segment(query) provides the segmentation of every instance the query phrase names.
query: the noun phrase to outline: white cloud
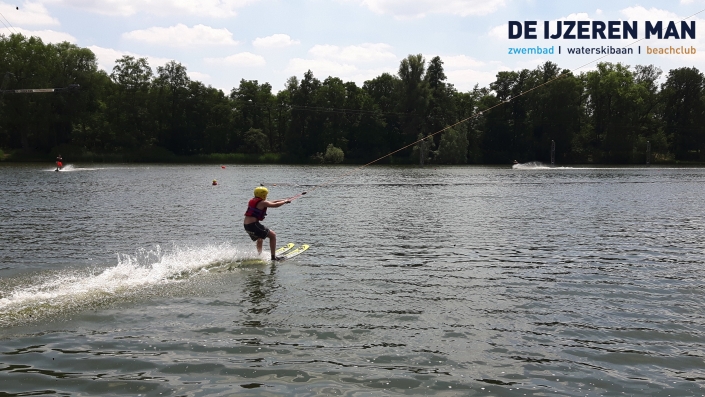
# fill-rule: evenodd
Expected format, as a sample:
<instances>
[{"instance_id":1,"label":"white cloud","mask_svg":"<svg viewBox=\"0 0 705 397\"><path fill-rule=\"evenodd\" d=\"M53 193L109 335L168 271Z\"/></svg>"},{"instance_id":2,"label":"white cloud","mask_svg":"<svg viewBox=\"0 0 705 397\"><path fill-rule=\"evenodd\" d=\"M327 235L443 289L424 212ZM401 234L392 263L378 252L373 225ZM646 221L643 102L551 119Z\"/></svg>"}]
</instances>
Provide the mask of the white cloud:
<instances>
[{"instance_id":1,"label":"white cloud","mask_svg":"<svg viewBox=\"0 0 705 397\"><path fill-rule=\"evenodd\" d=\"M142 30L136 30L122 34L124 38L150 44L177 47L194 47L220 45L236 45L239 43L233 40L232 35L227 29L215 29L211 27L199 24L191 28L183 24L179 24L167 28L159 27L153 27Z\"/></svg>"},{"instance_id":2,"label":"white cloud","mask_svg":"<svg viewBox=\"0 0 705 397\"><path fill-rule=\"evenodd\" d=\"M396 73L397 57L391 50L392 46L381 43L363 43L365 44L346 46L342 47L333 45L315 45L308 52L312 59L295 58L290 60L284 71L291 75L302 76L306 71L311 70L317 78L322 80L330 76L338 77L345 81L352 81L359 85L365 81L376 77L383 73Z\"/></svg>"},{"instance_id":3,"label":"white cloud","mask_svg":"<svg viewBox=\"0 0 705 397\"><path fill-rule=\"evenodd\" d=\"M357 2L374 12L380 14L387 14L399 19L407 19L422 18L430 14L447 14L456 15L464 17L474 15L486 15L494 12L505 5L505 0L450 0L446 1L428 0L351 0Z\"/></svg>"},{"instance_id":4,"label":"white cloud","mask_svg":"<svg viewBox=\"0 0 705 397\"><path fill-rule=\"evenodd\" d=\"M676 14L669 11L655 8L647 9L641 6L637 6L633 7L629 7L622 10L621 13L627 17L631 21L633 20L644 21L648 20L653 21L659 21L680 20L680 18Z\"/></svg>"},{"instance_id":5,"label":"white cloud","mask_svg":"<svg viewBox=\"0 0 705 397\"><path fill-rule=\"evenodd\" d=\"M311 55L311 59L297 58L291 59L284 71L290 75L300 76L310 69L317 78L323 80L330 76L337 77L345 81L352 81L359 85L370 79L374 78L383 73L396 73L397 56L392 53L390 45L381 43L367 43L342 47L334 45L315 45L307 52Z\"/></svg>"},{"instance_id":6,"label":"white cloud","mask_svg":"<svg viewBox=\"0 0 705 397\"><path fill-rule=\"evenodd\" d=\"M347 80L356 82L360 87L365 81L373 79L385 73L388 73L394 76L397 72L397 68L393 67L383 68L366 69L360 70L356 73L353 73L347 76Z\"/></svg>"},{"instance_id":7,"label":"white cloud","mask_svg":"<svg viewBox=\"0 0 705 397\"><path fill-rule=\"evenodd\" d=\"M41 38L42 42L47 43L60 43L66 41L75 44L77 43L77 39L71 35L67 33L63 32L59 32L51 30L28 30L21 28L16 27L8 33L14 33L16 32L28 37L32 36L36 36Z\"/></svg>"},{"instance_id":8,"label":"white cloud","mask_svg":"<svg viewBox=\"0 0 705 397\"><path fill-rule=\"evenodd\" d=\"M392 47L386 44L380 43L373 44L369 43L364 44L341 47L333 45L316 45L309 50L309 53L316 58L323 59L333 59L338 61L355 63L358 62L380 62L393 61L397 59L396 55L390 51Z\"/></svg>"},{"instance_id":9,"label":"white cloud","mask_svg":"<svg viewBox=\"0 0 705 397\"><path fill-rule=\"evenodd\" d=\"M187 73L190 79L197 81L203 82L207 82L211 80L211 76L205 73L187 71Z\"/></svg>"},{"instance_id":10,"label":"white cloud","mask_svg":"<svg viewBox=\"0 0 705 397\"><path fill-rule=\"evenodd\" d=\"M587 13L572 13L565 17L559 18L558 20L564 21L569 20L567 21L571 21L592 20Z\"/></svg>"},{"instance_id":11,"label":"white cloud","mask_svg":"<svg viewBox=\"0 0 705 397\"><path fill-rule=\"evenodd\" d=\"M282 48L297 45L301 42L297 40L292 40L290 36L286 34L275 34L273 35L261 38L256 38L252 43L254 47L259 48Z\"/></svg>"},{"instance_id":12,"label":"white cloud","mask_svg":"<svg viewBox=\"0 0 705 397\"><path fill-rule=\"evenodd\" d=\"M453 84L459 91L467 91L472 90L476 83L481 87L486 86L493 82L498 71L509 69L498 62L483 62L465 55L455 55L453 56L440 56L448 82ZM426 59L431 59L433 56L427 56Z\"/></svg>"},{"instance_id":13,"label":"white cloud","mask_svg":"<svg viewBox=\"0 0 705 397\"><path fill-rule=\"evenodd\" d=\"M44 3L68 6L86 11L108 15L130 16L139 13L145 13L162 16L167 15L182 15L219 18L226 18L236 16L238 9L259 0L201 0L197 1L181 0L44 0Z\"/></svg>"},{"instance_id":14,"label":"white cloud","mask_svg":"<svg viewBox=\"0 0 705 397\"><path fill-rule=\"evenodd\" d=\"M503 40L508 39L508 23L506 23L501 25L491 28L487 35L492 38Z\"/></svg>"},{"instance_id":15,"label":"white cloud","mask_svg":"<svg viewBox=\"0 0 705 397\"><path fill-rule=\"evenodd\" d=\"M205 62L210 64L231 66L244 67L253 67L264 66L266 63L265 59L262 56L250 53L251 52L243 52L241 53L235 54L222 58L205 58Z\"/></svg>"},{"instance_id":16,"label":"white cloud","mask_svg":"<svg viewBox=\"0 0 705 397\"><path fill-rule=\"evenodd\" d=\"M146 58L151 68L155 71L157 66L163 66L172 59L140 55L131 52L118 50L96 46L90 46L89 48L96 56L99 67L109 73L111 73L117 59L119 59L126 55L132 56L136 58Z\"/></svg>"},{"instance_id":17,"label":"white cloud","mask_svg":"<svg viewBox=\"0 0 705 397\"><path fill-rule=\"evenodd\" d=\"M695 1L693 0L681 0L680 3L684 5L692 4Z\"/></svg>"},{"instance_id":18,"label":"white cloud","mask_svg":"<svg viewBox=\"0 0 705 397\"><path fill-rule=\"evenodd\" d=\"M16 28L20 26L58 26L59 22L56 18L51 17L47 9L41 3L34 3L26 2L20 6L2 3L0 3L0 13L9 21L12 26ZM19 6L19 10L15 8Z\"/></svg>"},{"instance_id":19,"label":"white cloud","mask_svg":"<svg viewBox=\"0 0 705 397\"><path fill-rule=\"evenodd\" d=\"M501 70L510 70L507 68L490 71L482 71L474 69L468 69L449 71L445 72L448 78L448 82L450 82L460 91L470 91L477 84L481 87L487 87L491 83L495 81L497 73Z\"/></svg>"},{"instance_id":20,"label":"white cloud","mask_svg":"<svg viewBox=\"0 0 705 397\"><path fill-rule=\"evenodd\" d=\"M441 56L441 60L443 61L445 70L453 70L473 68L481 67L485 65L484 62L479 61L465 55L459 55L455 56Z\"/></svg>"},{"instance_id":21,"label":"white cloud","mask_svg":"<svg viewBox=\"0 0 705 397\"><path fill-rule=\"evenodd\" d=\"M306 71L310 70L319 78L324 78L330 76L341 77L358 72L358 68L353 65L345 64L329 60L321 59L310 60L310 59L295 58L290 60L288 65L285 71L294 75L303 75Z\"/></svg>"},{"instance_id":22,"label":"white cloud","mask_svg":"<svg viewBox=\"0 0 705 397\"><path fill-rule=\"evenodd\" d=\"M47 0L43 2L49 4L54 4L62 6L67 6L86 11L109 15L117 15L126 16L135 14L137 10L138 1L110 0Z\"/></svg>"},{"instance_id":23,"label":"white cloud","mask_svg":"<svg viewBox=\"0 0 705 397\"><path fill-rule=\"evenodd\" d=\"M360 87L366 81L379 76L384 73L396 74L396 70L394 67L360 68L354 65L325 59L309 59L295 58L290 60L288 66L283 71L290 75L302 76L306 71L311 70L315 77L320 80L324 80L330 76L339 78L344 81L353 81Z\"/></svg>"}]
</instances>

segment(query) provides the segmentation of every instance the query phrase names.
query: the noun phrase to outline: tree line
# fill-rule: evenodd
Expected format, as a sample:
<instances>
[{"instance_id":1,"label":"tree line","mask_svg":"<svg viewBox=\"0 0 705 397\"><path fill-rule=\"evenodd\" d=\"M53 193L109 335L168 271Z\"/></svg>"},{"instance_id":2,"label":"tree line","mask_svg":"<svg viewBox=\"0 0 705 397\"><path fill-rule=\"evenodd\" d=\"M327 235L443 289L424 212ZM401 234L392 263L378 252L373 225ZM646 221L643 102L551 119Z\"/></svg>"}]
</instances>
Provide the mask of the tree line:
<instances>
[{"instance_id":1,"label":"tree line","mask_svg":"<svg viewBox=\"0 0 705 397\"><path fill-rule=\"evenodd\" d=\"M410 55L401 61L396 74L385 73L359 85L333 76L320 80L310 70L301 77L289 77L283 90L275 93L269 83L243 79L229 94L189 78L186 67L174 60L153 70L146 59L124 56L117 60L110 74L99 69L93 52L69 43L45 44L38 38L14 34L0 37L0 69L3 93L0 102L0 148L10 153L48 155L61 150L74 152L77 157L93 154L163 153L204 158L221 154L239 154L264 161L301 162L323 161L361 163L371 161L405 146L410 147L384 159L386 163L486 164L550 160L551 141L555 142L557 163L644 163L648 152L651 162L705 162L705 76L695 66L673 69L662 79L662 71L652 65L632 67L618 63L600 62L594 70L575 74L549 61L531 70L499 72L491 85L462 93L447 80L440 56L427 60L421 55ZM81 89L55 93L22 94L11 92L16 89L66 87L77 83Z\"/></svg>"}]
</instances>

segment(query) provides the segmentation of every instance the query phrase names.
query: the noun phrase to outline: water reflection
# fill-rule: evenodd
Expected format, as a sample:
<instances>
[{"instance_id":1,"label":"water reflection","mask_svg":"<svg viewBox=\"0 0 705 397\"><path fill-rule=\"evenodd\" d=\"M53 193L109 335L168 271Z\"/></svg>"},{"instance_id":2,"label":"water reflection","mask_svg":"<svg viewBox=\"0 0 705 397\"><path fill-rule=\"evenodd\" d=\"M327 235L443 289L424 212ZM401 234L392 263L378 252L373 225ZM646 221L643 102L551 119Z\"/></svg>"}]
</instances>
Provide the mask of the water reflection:
<instances>
[{"instance_id":1,"label":"water reflection","mask_svg":"<svg viewBox=\"0 0 705 397\"><path fill-rule=\"evenodd\" d=\"M265 315L269 314L277 308L278 302L274 296L276 292L281 286L277 279L277 267L276 263L272 263L267 270L253 269L247 276L245 284L244 282L245 293L251 306L245 312L257 315Z\"/></svg>"}]
</instances>

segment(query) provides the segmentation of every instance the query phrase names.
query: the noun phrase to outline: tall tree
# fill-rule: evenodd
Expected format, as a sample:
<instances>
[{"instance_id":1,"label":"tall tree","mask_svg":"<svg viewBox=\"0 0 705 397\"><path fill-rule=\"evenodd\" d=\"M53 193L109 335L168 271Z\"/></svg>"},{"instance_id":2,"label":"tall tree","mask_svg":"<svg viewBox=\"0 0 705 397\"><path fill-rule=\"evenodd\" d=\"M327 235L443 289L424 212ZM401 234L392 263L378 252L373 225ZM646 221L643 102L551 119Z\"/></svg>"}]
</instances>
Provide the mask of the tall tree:
<instances>
[{"instance_id":1,"label":"tall tree","mask_svg":"<svg viewBox=\"0 0 705 397\"><path fill-rule=\"evenodd\" d=\"M137 58L126 55L116 61L110 77L115 84L115 88L110 107L113 125L117 132L116 140L120 146L130 149L151 145L156 143L158 131L152 115L154 111L150 94L152 83L153 73L146 58Z\"/></svg>"},{"instance_id":2,"label":"tall tree","mask_svg":"<svg viewBox=\"0 0 705 397\"><path fill-rule=\"evenodd\" d=\"M671 140L676 159L681 160L705 160L705 100L705 75L695 68L682 67L670 71L666 80L662 87L662 96L664 104L663 115L666 133Z\"/></svg>"},{"instance_id":3,"label":"tall tree","mask_svg":"<svg viewBox=\"0 0 705 397\"><path fill-rule=\"evenodd\" d=\"M420 134L424 137L428 135L429 131L428 118L427 119L430 96L430 90L428 82L425 78L425 58L420 54L415 55L410 55L401 61L398 72L401 83L401 97L399 110L405 114L402 124L402 131L404 138L407 142L412 142ZM423 156L419 159L423 162Z\"/></svg>"},{"instance_id":4,"label":"tall tree","mask_svg":"<svg viewBox=\"0 0 705 397\"><path fill-rule=\"evenodd\" d=\"M322 129L323 121L316 109L318 102L318 94L321 84L320 80L314 77L313 73L309 70L304 75L303 79L299 82L295 79L290 79L287 86L291 96L291 104L292 108L291 115L290 133L288 135L287 146L290 150L290 152L296 159L301 160L317 152L317 148L321 145L320 135Z\"/></svg>"},{"instance_id":5,"label":"tall tree","mask_svg":"<svg viewBox=\"0 0 705 397\"><path fill-rule=\"evenodd\" d=\"M357 87L348 87L340 78L334 77L328 77L322 82L318 95L319 103L321 107L319 114L324 120L318 146L315 151L324 151L328 144L332 144L336 147L338 147L345 151L347 150L347 131L350 127L348 121L346 111L351 103L348 99L348 95L354 95ZM352 88L352 92L348 93L348 88Z\"/></svg>"},{"instance_id":6,"label":"tall tree","mask_svg":"<svg viewBox=\"0 0 705 397\"><path fill-rule=\"evenodd\" d=\"M428 84L430 92L428 109L428 114L430 133L436 132L454 123L457 119L455 104L453 100L455 90L453 85L446 82L447 78L444 72L443 63L440 57L436 56L429 63L425 76L425 80Z\"/></svg>"},{"instance_id":7,"label":"tall tree","mask_svg":"<svg viewBox=\"0 0 705 397\"><path fill-rule=\"evenodd\" d=\"M367 94L375 107L380 113L381 121L384 125L383 129L375 133L369 132L374 139L369 142L378 142L374 145L366 145L361 143L358 147L367 147L366 151L369 155L360 152L358 157L369 159L372 157L380 157L381 155L404 145L404 141L402 133L402 127L404 119L398 105L401 100L402 91L401 87L402 83L399 77L384 72L383 74L373 79L366 81L363 85L363 89Z\"/></svg>"},{"instance_id":8,"label":"tall tree","mask_svg":"<svg viewBox=\"0 0 705 397\"><path fill-rule=\"evenodd\" d=\"M189 154L189 148L184 143L188 141L188 132L185 127L186 123L184 107L190 81L185 66L173 60L162 66L157 67L157 76L154 83L156 90L156 101L158 110L157 117L160 132L158 138L161 145L178 154Z\"/></svg>"},{"instance_id":9,"label":"tall tree","mask_svg":"<svg viewBox=\"0 0 705 397\"><path fill-rule=\"evenodd\" d=\"M277 121L272 116L273 108L276 102L272 92L272 86L268 83L259 84L258 80L248 80L242 79L239 86L231 91L230 97L236 110L234 124L235 130L241 134L252 129L256 129L267 136L267 149L272 152L275 147L275 137L273 121Z\"/></svg>"},{"instance_id":10,"label":"tall tree","mask_svg":"<svg viewBox=\"0 0 705 397\"><path fill-rule=\"evenodd\" d=\"M345 84L347 95L345 108L354 110L350 113L346 113L346 124L348 147L349 154L348 158L357 159L363 161L369 161L380 157L390 151L388 137L385 133L385 129L386 125L384 117L378 106L365 88L358 88L355 83L349 82Z\"/></svg>"},{"instance_id":11,"label":"tall tree","mask_svg":"<svg viewBox=\"0 0 705 397\"><path fill-rule=\"evenodd\" d=\"M13 94L3 95L0 110L2 117L0 121L0 144L32 151L45 152L58 145L70 143L74 122L93 107L97 99L90 83L98 73L95 56L90 50L81 48L67 42L56 44L44 44L40 38L24 36L20 34L13 34L9 36L0 35L0 69L7 89L61 88L76 84L82 86L82 91L70 90L51 93Z\"/></svg>"},{"instance_id":12,"label":"tall tree","mask_svg":"<svg viewBox=\"0 0 705 397\"><path fill-rule=\"evenodd\" d=\"M580 131L583 112L582 102L583 85L581 80L573 75L568 69L561 72L555 63L547 62L535 70L538 84L545 84L529 94L533 105L530 114L530 121L532 128L532 134L528 136L527 145L529 149L527 153L529 157L521 160L536 160L546 162L550 161L551 155L550 150L552 140L557 145L556 161L565 163L575 160L578 155L573 149L574 138Z\"/></svg>"},{"instance_id":13,"label":"tall tree","mask_svg":"<svg viewBox=\"0 0 705 397\"><path fill-rule=\"evenodd\" d=\"M526 156L526 153L530 146L526 144L529 131L529 118L528 99L526 95L519 96L535 85L535 78L529 70L525 69L519 72L499 72L495 81L489 85L494 92L496 97L487 97L482 100L483 109L487 109L484 114L486 132L485 130L483 145L485 152L485 161L504 163L508 163L514 158Z\"/></svg>"}]
</instances>

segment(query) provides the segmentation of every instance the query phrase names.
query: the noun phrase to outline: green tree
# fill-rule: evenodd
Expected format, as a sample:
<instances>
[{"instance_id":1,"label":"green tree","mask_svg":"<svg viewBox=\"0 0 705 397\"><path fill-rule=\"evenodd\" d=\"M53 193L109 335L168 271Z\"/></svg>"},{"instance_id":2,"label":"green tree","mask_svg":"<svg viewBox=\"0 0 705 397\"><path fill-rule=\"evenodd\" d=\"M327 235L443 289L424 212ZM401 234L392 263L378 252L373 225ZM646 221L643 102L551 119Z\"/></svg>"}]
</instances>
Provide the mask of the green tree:
<instances>
[{"instance_id":1,"label":"green tree","mask_svg":"<svg viewBox=\"0 0 705 397\"><path fill-rule=\"evenodd\" d=\"M355 145L357 149L350 155L367 160L379 157L399 147L404 146L404 141L402 133L402 124L404 119L398 105L401 100L401 79L386 72L379 76L364 83L362 88L370 99L371 103L368 105L368 109L376 109L378 113L373 122L374 126L367 130L361 131L359 142Z\"/></svg>"},{"instance_id":2,"label":"green tree","mask_svg":"<svg viewBox=\"0 0 705 397\"><path fill-rule=\"evenodd\" d=\"M252 128L247 131L243 133L242 142L243 140L242 151L243 153L254 154L262 154L267 151L268 143L268 138L261 130Z\"/></svg>"},{"instance_id":3,"label":"green tree","mask_svg":"<svg viewBox=\"0 0 705 397\"><path fill-rule=\"evenodd\" d=\"M666 134L671 140L676 159L689 161L696 160L705 161L705 75L695 68L682 67L670 71L666 80L662 87L661 95L664 106L663 111L663 116Z\"/></svg>"},{"instance_id":4,"label":"green tree","mask_svg":"<svg viewBox=\"0 0 705 397\"><path fill-rule=\"evenodd\" d=\"M308 157L312 154L316 152L322 141L321 136L325 119L321 117L320 113L316 108L319 103L318 92L321 86L321 81L314 77L313 73L310 70L305 73L303 78L300 82L295 78L290 78L287 84L287 89L290 93L291 119L287 136L287 147L292 157L300 161Z\"/></svg>"},{"instance_id":5,"label":"green tree","mask_svg":"<svg viewBox=\"0 0 705 397\"><path fill-rule=\"evenodd\" d=\"M384 116L366 89L359 87L352 81L345 84L346 90L345 111L345 123L342 127L344 138L341 143L345 152L350 154L348 158L355 158L362 161L368 161L380 157L389 152Z\"/></svg>"},{"instance_id":6,"label":"green tree","mask_svg":"<svg viewBox=\"0 0 705 397\"><path fill-rule=\"evenodd\" d=\"M623 163L631 161L644 118L642 106L644 102L643 94L644 90L636 83L634 74L630 71L629 67L621 64L599 63L596 70L585 73L583 77L585 84L587 98L586 109L591 125L591 133L589 139L594 157L599 161Z\"/></svg>"},{"instance_id":7,"label":"green tree","mask_svg":"<svg viewBox=\"0 0 705 397\"><path fill-rule=\"evenodd\" d=\"M558 148L556 161L566 163L579 158L578 152L573 150L575 137L580 133L581 125L583 118L583 87L582 80L576 77L568 70L560 71L557 65L551 62L547 62L535 70L538 84L545 84L529 94L531 103L530 116L531 133L526 144L530 150L517 153L516 158L524 160L536 160L546 162L550 161L550 153L551 141L554 141Z\"/></svg>"},{"instance_id":8,"label":"green tree","mask_svg":"<svg viewBox=\"0 0 705 397\"><path fill-rule=\"evenodd\" d=\"M3 96L2 122L7 147L21 148L26 151L47 149L46 136L51 127L50 94L24 95L11 94ZM0 35L0 71L9 73L6 77L6 89L46 88L50 86L50 76L53 63L50 49L37 37L26 37L20 34L13 34L9 36Z\"/></svg>"},{"instance_id":9,"label":"green tree","mask_svg":"<svg viewBox=\"0 0 705 397\"><path fill-rule=\"evenodd\" d=\"M340 78L334 77L328 77L323 81L317 94L318 104L322 107L319 111L318 116L322 118L322 130L319 138L319 142L332 142L333 145L340 146L346 149L347 140L346 136L350 126L347 110L350 109L350 103L347 99L349 95L355 95L356 86L350 87L344 83ZM352 88L352 92L348 92L348 88Z\"/></svg>"},{"instance_id":10,"label":"green tree","mask_svg":"<svg viewBox=\"0 0 705 397\"><path fill-rule=\"evenodd\" d=\"M154 82L157 112L156 113L159 132L158 144L178 154L189 154L193 150L185 143L191 140L188 136L189 132L186 128L185 102L188 96L190 80L188 76L186 67L175 61L171 61L163 66L157 67L157 76Z\"/></svg>"},{"instance_id":11,"label":"green tree","mask_svg":"<svg viewBox=\"0 0 705 397\"><path fill-rule=\"evenodd\" d=\"M73 145L84 149L89 152L114 152L116 137L114 124L111 120L110 101L111 92L114 92L114 84L108 75L104 71L100 70L90 76L90 80L81 85L81 93L87 95L89 99L85 111L80 113L75 119L73 125L73 129L71 133L71 141Z\"/></svg>"},{"instance_id":12,"label":"green tree","mask_svg":"<svg viewBox=\"0 0 705 397\"><path fill-rule=\"evenodd\" d=\"M411 156L413 160L418 161L420 166L424 166L431 159L431 155L435 146L433 138L428 136L424 137L420 132L417 137L417 142L412 148L412 152Z\"/></svg>"},{"instance_id":13,"label":"green tree","mask_svg":"<svg viewBox=\"0 0 705 397\"><path fill-rule=\"evenodd\" d=\"M188 86L188 95L184 102L183 109L185 116L184 128L185 133L181 138L180 146L186 148L186 152L191 154L221 152L226 148L232 133L232 113L231 102L222 91L195 81L191 81ZM219 142L224 146L214 147Z\"/></svg>"},{"instance_id":14,"label":"green tree","mask_svg":"<svg viewBox=\"0 0 705 397\"><path fill-rule=\"evenodd\" d=\"M272 86L268 83L259 84L258 80L248 80L242 79L238 88L234 88L231 92L230 97L236 110L234 121L234 128L238 131L246 131L252 128L262 130L264 134L268 137L268 142L267 147L268 151L274 151L276 146L276 118L273 113L275 110L276 99L272 92Z\"/></svg>"},{"instance_id":15,"label":"green tree","mask_svg":"<svg viewBox=\"0 0 705 397\"><path fill-rule=\"evenodd\" d=\"M205 153L222 153L227 152L230 145L230 141L234 139L235 131L233 128L233 119L234 113L232 109L232 101L220 90L209 86L205 88L201 86L200 95L193 95L191 100L192 106L193 118L200 120L199 125L203 128L201 150Z\"/></svg>"},{"instance_id":16,"label":"green tree","mask_svg":"<svg viewBox=\"0 0 705 397\"><path fill-rule=\"evenodd\" d=\"M528 69L520 72L499 72L495 81L489 85L492 92L488 92L480 101L480 108L483 112L484 124L484 131L482 144L485 161L496 163L508 163L514 158L518 157L519 152L526 149L527 121L526 97L516 97L530 87L526 82L529 75Z\"/></svg>"},{"instance_id":17,"label":"green tree","mask_svg":"<svg viewBox=\"0 0 705 397\"><path fill-rule=\"evenodd\" d=\"M124 56L116 61L110 77L114 84L114 89L109 106L111 113L111 120L113 128L118 132L115 138L115 142L118 147L133 149L156 144L158 133L157 126L154 122L152 100L150 94L153 74L146 58L137 59L131 56Z\"/></svg>"},{"instance_id":18,"label":"green tree","mask_svg":"<svg viewBox=\"0 0 705 397\"><path fill-rule=\"evenodd\" d=\"M429 128L427 120L430 92L428 81L425 80L425 58L420 54L416 55L410 55L401 61L398 72L401 83L401 90L400 111L406 114L402 122L402 133L407 143L412 141L413 138L420 134L424 137L428 135ZM419 160L423 162L424 158L422 155Z\"/></svg>"},{"instance_id":19,"label":"green tree","mask_svg":"<svg viewBox=\"0 0 705 397\"><path fill-rule=\"evenodd\" d=\"M455 103L455 108L457 112L457 121L466 120L460 125L466 129L466 136L468 140L468 145L467 160L472 163L483 163L483 156L482 145L484 130L483 126L484 118L479 112L480 99L489 94L487 88L480 88L476 84L472 91L466 92L454 92L453 102Z\"/></svg>"},{"instance_id":20,"label":"green tree","mask_svg":"<svg viewBox=\"0 0 705 397\"><path fill-rule=\"evenodd\" d=\"M326 149L325 153L323 156L323 160L325 163L338 164L343 162L344 158L344 153L342 149L334 146L333 144L329 144Z\"/></svg>"},{"instance_id":21,"label":"green tree","mask_svg":"<svg viewBox=\"0 0 705 397\"><path fill-rule=\"evenodd\" d=\"M67 90L51 93L19 94L4 95L1 108L0 137L5 142L0 144L29 151L46 152L53 147L71 142L71 135L77 120L97 106L96 89L92 83L100 80L95 56L91 51L66 42L55 44L45 44L37 37L26 37L20 34L13 34L9 36L0 35L0 71L6 74L6 89L56 88L79 85L82 90Z\"/></svg>"},{"instance_id":22,"label":"green tree","mask_svg":"<svg viewBox=\"0 0 705 397\"><path fill-rule=\"evenodd\" d=\"M442 164L463 164L467 163L467 153L469 142L466 130L467 124L456 127L458 128L450 128L442 133L437 152L435 158L435 162Z\"/></svg>"},{"instance_id":23,"label":"green tree","mask_svg":"<svg viewBox=\"0 0 705 397\"><path fill-rule=\"evenodd\" d=\"M428 84L430 91L428 110L428 116L430 133L436 132L457 121L457 117L454 99L455 91L453 85L446 82L447 78L444 72L443 66L443 62L440 57L436 56L429 63L425 76L425 80Z\"/></svg>"}]
</instances>

